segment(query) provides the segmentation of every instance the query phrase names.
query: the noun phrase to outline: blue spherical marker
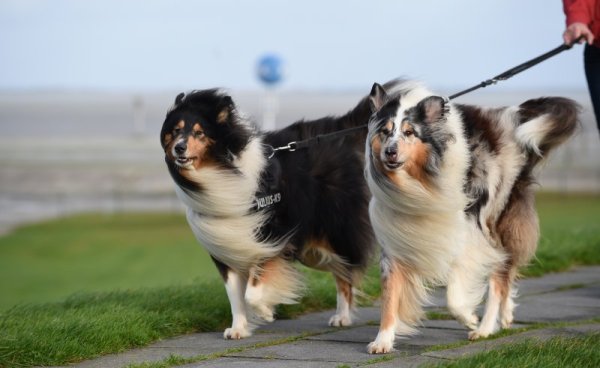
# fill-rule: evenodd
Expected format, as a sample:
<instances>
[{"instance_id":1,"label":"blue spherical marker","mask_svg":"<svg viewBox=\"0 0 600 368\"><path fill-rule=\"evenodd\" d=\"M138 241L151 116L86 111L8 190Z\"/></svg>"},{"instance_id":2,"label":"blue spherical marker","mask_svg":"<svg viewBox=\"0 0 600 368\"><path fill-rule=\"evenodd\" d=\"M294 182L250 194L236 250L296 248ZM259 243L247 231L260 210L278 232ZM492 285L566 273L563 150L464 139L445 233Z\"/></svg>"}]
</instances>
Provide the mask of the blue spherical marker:
<instances>
[{"instance_id":1,"label":"blue spherical marker","mask_svg":"<svg viewBox=\"0 0 600 368\"><path fill-rule=\"evenodd\" d=\"M268 86L272 86L280 82L283 76L283 63L281 59L277 55L271 54L267 54L259 59L257 67L258 76L260 80Z\"/></svg>"}]
</instances>

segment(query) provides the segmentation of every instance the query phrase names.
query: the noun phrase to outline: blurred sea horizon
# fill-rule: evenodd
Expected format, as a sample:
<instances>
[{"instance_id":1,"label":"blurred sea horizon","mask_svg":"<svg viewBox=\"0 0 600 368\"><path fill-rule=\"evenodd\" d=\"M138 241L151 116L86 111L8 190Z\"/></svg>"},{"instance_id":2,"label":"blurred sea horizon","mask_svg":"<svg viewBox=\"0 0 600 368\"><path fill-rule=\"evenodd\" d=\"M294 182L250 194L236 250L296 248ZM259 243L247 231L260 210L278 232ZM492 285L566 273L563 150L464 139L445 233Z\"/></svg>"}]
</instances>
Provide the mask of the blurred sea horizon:
<instances>
[{"instance_id":1,"label":"blurred sea horizon","mask_svg":"<svg viewBox=\"0 0 600 368\"><path fill-rule=\"evenodd\" d=\"M174 194L172 182L164 165L164 156L159 141L159 134L165 114L179 91L141 93L127 92L38 90L34 91L0 91L0 234L25 223L81 212L160 211L181 211L182 207ZM493 90L487 88L459 98L454 102L487 106L502 106L518 104L528 99L550 95L570 97L582 105L581 128L576 136L551 156L539 177L541 190L565 193L584 192L600 193L600 140L591 109L587 90ZM368 91L348 90L313 91L305 90L245 91L229 90L240 111L259 125L266 119L274 119L275 128L282 128L298 120L342 114L351 109ZM456 91L441 91L448 94Z\"/></svg>"}]
</instances>

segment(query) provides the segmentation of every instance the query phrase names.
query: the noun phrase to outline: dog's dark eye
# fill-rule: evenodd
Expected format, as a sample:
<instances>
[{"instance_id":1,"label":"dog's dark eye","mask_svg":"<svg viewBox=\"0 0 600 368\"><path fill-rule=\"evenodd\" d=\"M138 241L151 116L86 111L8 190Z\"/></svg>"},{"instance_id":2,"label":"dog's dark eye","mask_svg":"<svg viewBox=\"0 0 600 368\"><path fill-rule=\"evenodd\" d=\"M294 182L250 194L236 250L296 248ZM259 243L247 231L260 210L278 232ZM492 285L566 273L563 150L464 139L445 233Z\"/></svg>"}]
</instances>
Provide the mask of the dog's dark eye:
<instances>
[{"instance_id":1,"label":"dog's dark eye","mask_svg":"<svg viewBox=\"0 0 600 368\"><path fill-rule=\"evenodd\" d=\"M173 131L175 134L179 134L180 133L182 129L178 127L175 127Z\"/></svg>"},{"instance_id":2,"label":"dog's dark eye","mask_svg":"<svg viewBox=\"0 0 600 368\"><path fill-rule=\"evenodd\" d=\"M202 137L205 134L201 131L196 131L194 134L195 137L198 138Z\"/></svg>"},{"instance_id":3,"label":"dog's dark eye","mask_svg":"<svg viewBox=\"0 0 600 368\"><path fill-rule=\"evenodd\" d=\"M411 130L406 130L404 133L405 136L408 137L415 135L413 134L415 133Z\"/></svg>"}]
</instances>

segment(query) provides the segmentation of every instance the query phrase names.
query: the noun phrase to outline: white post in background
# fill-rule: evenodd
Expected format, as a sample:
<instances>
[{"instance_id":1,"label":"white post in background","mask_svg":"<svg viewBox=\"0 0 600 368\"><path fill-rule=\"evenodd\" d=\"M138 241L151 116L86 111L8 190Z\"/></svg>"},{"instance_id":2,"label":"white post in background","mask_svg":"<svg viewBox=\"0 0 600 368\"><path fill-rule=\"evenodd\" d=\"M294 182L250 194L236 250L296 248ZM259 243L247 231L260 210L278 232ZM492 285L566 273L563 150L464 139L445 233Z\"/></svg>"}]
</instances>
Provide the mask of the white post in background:
<instances>
[{"instance_id":1,"label":"white post in background","mask_svg":"<svg viewBox=\"0 0 600 368\"><path fill-rule=\"evenodd\" d=\"M263 113L262 130L272 130L276 129L276 118L278 110L278 100L277 95L275 90L271 88L267 88L264 95L263 100Z\"/></svg>"},{"instance_id":2,"label":"white post in background","mask_svg":"<svg viewBox=\"0 0 600 368\"><path fill-rule=\"evenodd\" d=\"M276 54L267 54L259 59L257 66L257 72L259 80L264 84L266 88L263 100L263 113L262 130L274 130L276 127L276 118L279 106L278 105L278 99L275 87L282 80L283 74L283 62Z\"/></svg>"},{"instance_id":3,"label":"white post in background","mask_svg":"<svg viewBox=\"0 0 600 368\"><path fill-rule=\"evenodd\" d=\"M134 135L139 137L143 136L146 130L146 111L143 98L141 95L135 95L133 98L133 125Z\"/></svg>"}]
</instances>

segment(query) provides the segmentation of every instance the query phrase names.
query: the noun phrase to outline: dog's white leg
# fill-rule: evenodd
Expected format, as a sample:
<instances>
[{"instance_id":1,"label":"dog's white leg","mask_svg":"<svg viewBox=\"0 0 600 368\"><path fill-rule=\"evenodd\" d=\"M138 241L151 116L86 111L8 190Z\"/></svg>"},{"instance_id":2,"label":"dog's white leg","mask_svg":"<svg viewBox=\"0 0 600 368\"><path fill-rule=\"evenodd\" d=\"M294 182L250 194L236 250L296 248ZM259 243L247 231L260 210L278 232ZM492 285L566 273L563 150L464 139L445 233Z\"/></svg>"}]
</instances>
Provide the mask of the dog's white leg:
<instances>
[{"instance_id":1,"label":"dog's white leg","mask_svg":"<svg viewBox=\"0 0 600 368\"><path fill-rule=\"evenodd\" d=\"M514 309L516 305L513 299L516 293L516 289L513 289L511 285L509 285L508 296L504 299L503 299L500 305L501 326L503 329L507 329L511 327L514 320Z\"/></svg>"},{"instance_id":2,"label":"dog's white leg","mask_svg":"<svg viewBox=\"0 0 600 368\"><path fill-rule=\"evenodd\" d=\"M487 337L495 331L497 322L500 305L502 298L500 287L496 278L492 277L489 283L488 297L484 315L480 324L477 329L469 333L469 339L474 340Z\"/></svg>"},{"instance_id":3,"label":"dog's white leg","mask_svg":"<svg viewBox=\"0 0 600 368\"><path fill-rule=\"evenodd\" d=\"M265 284L262 275L263 270L257 266L251 269L245 294L245 299L247 303L253 310L256 316L267 322L272 322L274 319L273 306L267 304L268 299L265 294Z\"/></svg>"},{"instance_id":4,"label":"dog's white leg","mask_svg":"<svg viewBox=\"0 0 600 368\"><path fill-rule=\"evenodd\" d=\"M329 323L330 326L340 327L352 325L352 319L351 312L353 305L353 293L352 284L339 277L336 276L337 304L336 313L330 318Z\"/></svg>"},{"instance_id":5,"label":"dog's white leg","mask_svg":"<svg viewBox=\"0 0 600 368\"><path fill-rule=\"evenodd\" d=\"M501 299L500 306L500 317L501 327L505 329L510 328L514 319L514 309L516 305L513 300L516 294L515 281L518 271L518 267L508 263L505 268L509 271L503 271L496 275L499 285Z\"/></svg>"},{"instance_id":6,"label":"dog's white leg","mask_svg":"<svg viewBox=\"0 0 600 368\"><path fill-rule=\"evenodd\" d=\"M479 274L482 270L479 266L472 267L473 260L467 255L468 248L464 254L457 258L452 265L448 278L448 284L446 290L446 296L448 303L448 310L459 322L469 329L473 330L476 329L479 322L475 311L485 293L485 275Z\"/></svg>"},{"instance_id":7,"label":"dog's white leg","mask_svg":"<svg viewBox=\"0 0 600 368\"><path fill-rule=\"evenodd\" d=\"M415 334L417 331L413 326L420 321L423 315L422 304L427 297L426 290L421 281L414 276L409 269L392 260L382 258L381 265L382 270L381 275L382 286L381 307L381 315L380 328L376 339L368 345L367 349L370 354L374 354L387 353L392 351L396 334Z\"/></svg>"},{"instance_id":8,"label":"dog's white leg","mask_svg":"<svg viewBox=\"0 0 600 368\"><path fill-rule=\"evenodd\" d=\"M225 286L228 297L230 302L232 315L232 326L224 331L224 339L239 339L247 337L251 335L251 330L248 324L245 302L244 301L244 296L246 280L237 273L232 270L228 270Z\"/></svg>"},{"instance_id":9,"label":"dog's white leg","mask_svg":"<svg viewBox=\"0 0 600 368\"><path fill-rule=\"evenodd\" d=\"M381 300L381 308L380 327L376 339L368 345L367 350L369 354L380 354L390 352L393 348L398 318L398 313L400 298L400 285L397 285L397 281L394 275L394 266L390 260L382 256L381 265L381 285L382 289Z\"/></svg>"},{"instance_id":10,"label":"dog's white leg","mask_svg":"<svg viewBox=\"0 0 600 368\"><path fill-rule=\"evenodd\" d=\"M245 293L245 300L256 316L265 321L270 322L274 320L274 309L277 304L289 304L296 303L302 288L302 277L289 261L277 257L267 260L262 264L251 269Z\"/></svg>"},{"instance_id":11,"label":"dog's white leg","mask_svg":"<svg viewBox=\"0 0 600 368\"><path fill-rule=\"evenodd\" d=\"M478 318L474 311L479 303L483 293L482 292L475 294L468 291L469 288L473 288L472 282L470 282L469 277L462 268L455 265L449 275L447 287L447 298L448 308L451 314L462 324L466 327L472 330L476 329L478 325Z\"/></svg>"},{"instance_id":12,"label":"dog's white leg","mask_svg":"<svg viewBox=\"0 0 600 368\"><path fill-rule=\"evenodd\" d=\"M369 354L378 354L389 353L393 348L395 337L397 321L397 316L399 304L399 297L398 286L391 281L392 277L386 277L382 275L381 318L379 331L375 340L368 345L367 350Z\"/></svg>"}]
</instances>

